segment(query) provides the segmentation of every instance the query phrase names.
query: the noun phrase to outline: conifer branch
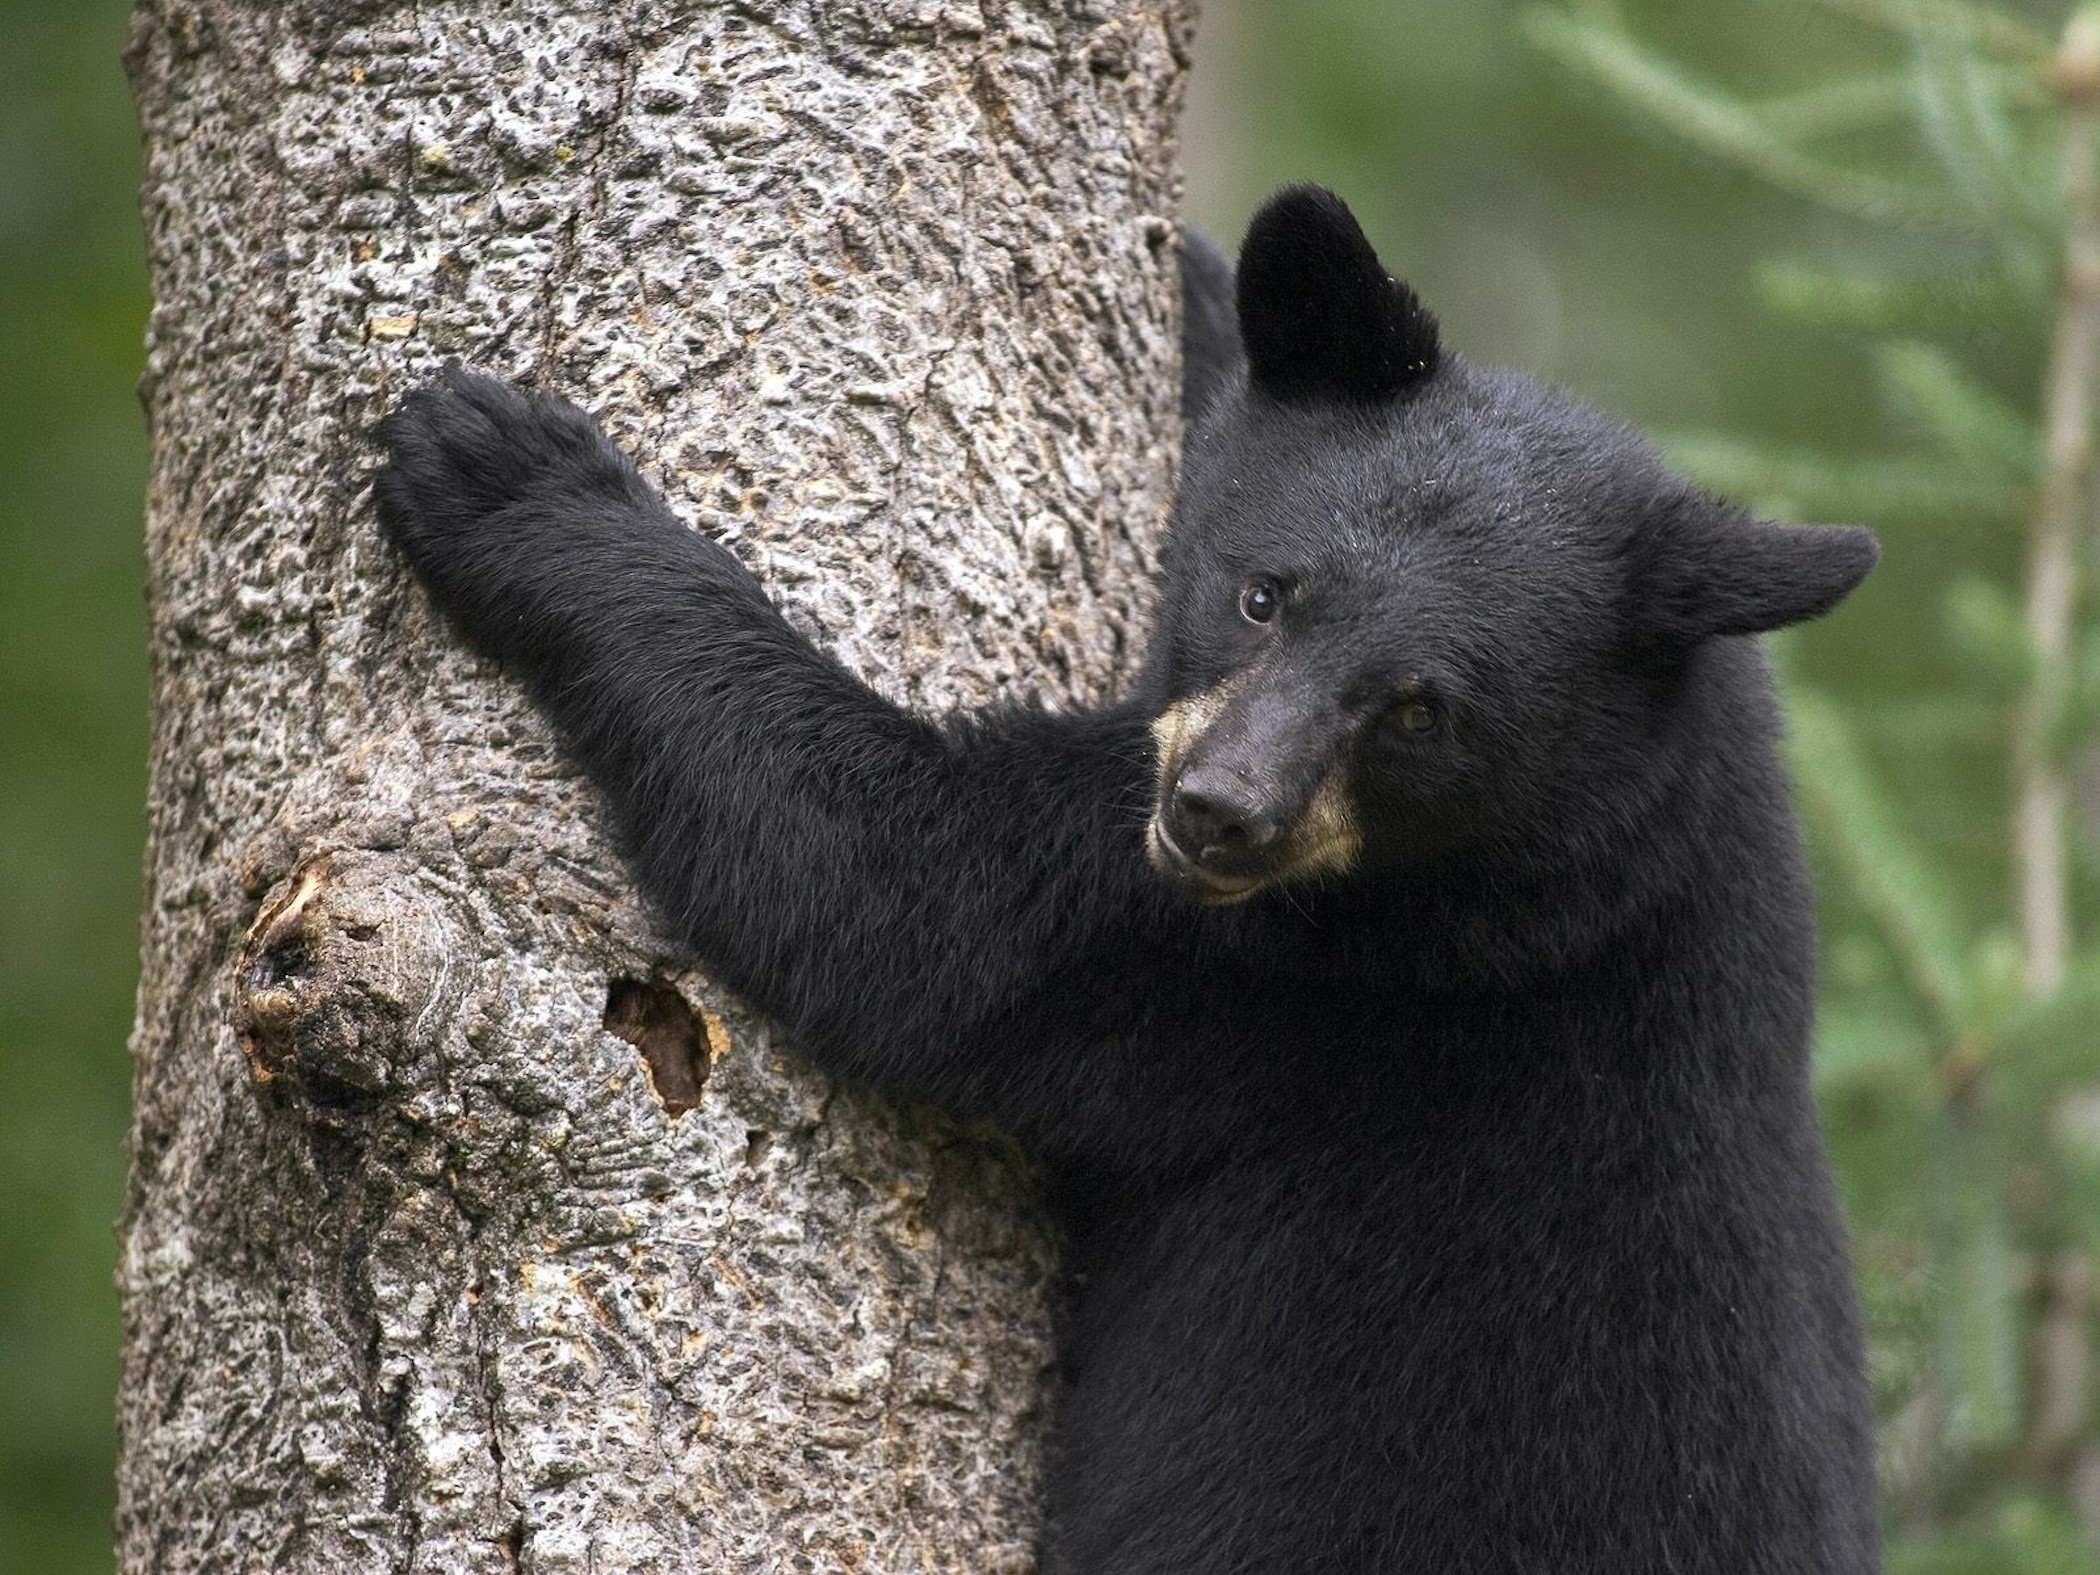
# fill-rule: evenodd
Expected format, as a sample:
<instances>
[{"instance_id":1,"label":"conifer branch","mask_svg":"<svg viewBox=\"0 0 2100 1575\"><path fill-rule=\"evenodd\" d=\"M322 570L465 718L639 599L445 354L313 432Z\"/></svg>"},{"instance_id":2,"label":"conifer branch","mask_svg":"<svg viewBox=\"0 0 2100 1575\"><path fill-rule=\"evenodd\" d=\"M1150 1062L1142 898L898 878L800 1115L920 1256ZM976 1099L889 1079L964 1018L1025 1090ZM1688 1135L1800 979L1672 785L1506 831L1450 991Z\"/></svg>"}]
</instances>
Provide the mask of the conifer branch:
<instances>
[{"instance_id":1,"label":"conifer branch","mask_svg":"<svg viewBox=\"0 0 2100 1575\"><path fill-rule=\"evenodd\" d=\"M1844 79L1757 101L1752 110L1780 138L1798 143L1910 125L1917 114L1917 87L1912 70L1898 69L1876 75ZM2024 110L2045 108L2051 103L2047 89L2032 70L1978 62L1977 71L2008 107Z\"/></svg>"},{"instance_id":2,"label":"conifer branch","mask_svg":"<svg viewBox=\"0 0 2100 1575\"><path fill-rule=\"evenodd\" d=\"M1749 106L1646 49L1621 30L1541 6L1525 11L1522 24L1530 42L1696 148L1745 170L1774 187L1854 217L1875 222L1969 228L1974 218L1967 205L1921 186L1846 167L1802 151Z\"/></svg>"},{"instance_id":3,"label":"conifer branch","mask_svg":"<svg viewBox=\"0 0 2100 1575\"><path fill-rule=\"evenodd\" d=\"M2012 15L1962 0L1817 0L1827 10L1911 36L1925 31L1971 43L1992 54L2039 67L2052 58L2052 45L2047 35Z\"/></svg>"}]
</instances>

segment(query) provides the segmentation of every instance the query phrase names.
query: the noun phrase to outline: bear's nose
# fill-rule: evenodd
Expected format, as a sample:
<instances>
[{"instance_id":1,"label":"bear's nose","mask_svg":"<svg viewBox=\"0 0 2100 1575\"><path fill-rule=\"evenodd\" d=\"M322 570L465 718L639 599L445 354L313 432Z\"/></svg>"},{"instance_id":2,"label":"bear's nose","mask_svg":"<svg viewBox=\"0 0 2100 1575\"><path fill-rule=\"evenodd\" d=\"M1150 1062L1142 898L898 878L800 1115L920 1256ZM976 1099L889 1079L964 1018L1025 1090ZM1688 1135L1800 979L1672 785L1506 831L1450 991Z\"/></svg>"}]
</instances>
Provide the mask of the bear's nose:
<instances>
[{"instance_id":1,"label":"bear's nose","mask_svg":"<svg viewBox=\"0 0 2100 1575\"><path fill-rule=\"evenodd\" d=\"M1275 840L1280 827L1274 817L1262 811L1242 784L1199 767L1183 777L1173 797L1171 808L1173 841L1203 865L1216 868L1265 850Z\"/></svg>"}]
</instances>

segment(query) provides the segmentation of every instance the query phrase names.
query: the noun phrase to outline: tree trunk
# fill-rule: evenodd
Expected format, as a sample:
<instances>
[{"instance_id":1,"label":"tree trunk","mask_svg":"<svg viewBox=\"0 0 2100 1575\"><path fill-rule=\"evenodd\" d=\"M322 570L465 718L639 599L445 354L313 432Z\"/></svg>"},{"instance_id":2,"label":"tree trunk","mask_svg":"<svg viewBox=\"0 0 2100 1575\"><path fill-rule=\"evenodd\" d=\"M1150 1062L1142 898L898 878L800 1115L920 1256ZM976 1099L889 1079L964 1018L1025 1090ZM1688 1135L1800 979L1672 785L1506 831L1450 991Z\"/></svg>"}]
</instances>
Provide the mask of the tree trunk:
<instances>
[{"instance_id":1,"label":"tree trunk","mask_svg":"<svg viewBox=\"0 0 2100 1575\"><path fill-rule=\"evenodd\" d=\"M1035 1513L1052 1253L1021 1162L1001 1143L827 1084L653 935L600 831L595 803L511 683L452 642L374 532L367 426L446 358L550 384L598 411L680 509L744 553L801 625L892 696L926 707L1100 694L1130 667L1176 440L1172 135L1189 40L1186 8L1113 0L757 0L713 9L624 0L146 1L129 57L143 122L155 307L145 388L154 445L148 520L155 718L132 1180L122 1227L121 1564L126 1571L995 1571L1027 1568Z\"/></svg>"}]
</instances>

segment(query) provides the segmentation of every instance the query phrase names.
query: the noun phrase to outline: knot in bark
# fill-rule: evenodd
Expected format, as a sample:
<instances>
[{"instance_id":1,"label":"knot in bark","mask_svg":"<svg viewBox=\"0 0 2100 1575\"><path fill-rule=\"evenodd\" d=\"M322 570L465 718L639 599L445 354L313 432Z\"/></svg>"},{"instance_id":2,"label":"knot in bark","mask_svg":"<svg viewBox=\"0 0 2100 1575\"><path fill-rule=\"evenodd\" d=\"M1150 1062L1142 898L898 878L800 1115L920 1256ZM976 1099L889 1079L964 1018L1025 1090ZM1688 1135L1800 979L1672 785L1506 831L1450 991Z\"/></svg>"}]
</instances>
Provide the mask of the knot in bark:
<instances>
[{"instance_id":1,"label":"knot in bark","mask_svg":"<svg viewBox=\"0 0 2100 1575\"><path fill-rule=\"evenodd\" d=\"M440 1002L450 952L441 921L397 855L344 851L307 858L271 892L244 938L233 981L234 1027L256 1086L298 1104L311 1119L327 1121L369 1107L403 1089L431 1010Z\"/></svg>"}]
</instances>

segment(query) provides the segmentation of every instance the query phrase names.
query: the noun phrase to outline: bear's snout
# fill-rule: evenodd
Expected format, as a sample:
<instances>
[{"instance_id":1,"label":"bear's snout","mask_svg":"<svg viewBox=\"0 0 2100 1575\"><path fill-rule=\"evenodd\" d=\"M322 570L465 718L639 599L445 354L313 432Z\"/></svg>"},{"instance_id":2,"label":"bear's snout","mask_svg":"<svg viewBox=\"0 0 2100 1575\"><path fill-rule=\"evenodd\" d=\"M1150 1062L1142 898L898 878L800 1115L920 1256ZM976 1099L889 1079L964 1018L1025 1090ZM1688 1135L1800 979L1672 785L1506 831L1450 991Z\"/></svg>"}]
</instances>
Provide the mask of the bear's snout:
<instances>
[{"instance_id":1,"label":"bear's snout","mask_svg":"<svg viewBox=\"0 0 2100 1575\"><path fill-rule=\"evenodd\" d=\"M1267 850L1276 838L1283 815L1260 802L1251 785L1233 773L1206 763L1185 773L1162 814L1174 842L1207 870L1233 874L1235 864Z\"/></svg>"},{"instance_id":2,"label":"bear's snout","mask_svg":"<svg viewBox=\"0 0 2100 1575\"><path fill-rule=\"evenodd\" d=\"M1185 892L1209 903L1230 902L1288 878L1351 868L1361 845L1344 768L1324 749L1267 751L1228 724L1198 737L1182 758L1163 761L1158 797L1147 835L1147 858L1155 870ZM1189 742L1183 730L1176 742Z\"/></svg>"}]
</instances>

